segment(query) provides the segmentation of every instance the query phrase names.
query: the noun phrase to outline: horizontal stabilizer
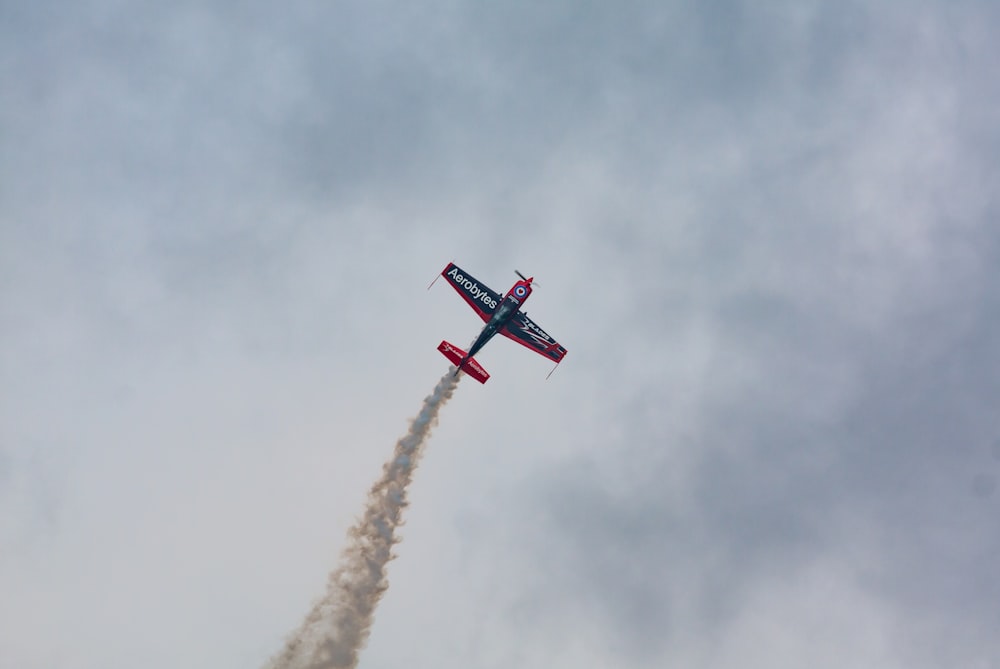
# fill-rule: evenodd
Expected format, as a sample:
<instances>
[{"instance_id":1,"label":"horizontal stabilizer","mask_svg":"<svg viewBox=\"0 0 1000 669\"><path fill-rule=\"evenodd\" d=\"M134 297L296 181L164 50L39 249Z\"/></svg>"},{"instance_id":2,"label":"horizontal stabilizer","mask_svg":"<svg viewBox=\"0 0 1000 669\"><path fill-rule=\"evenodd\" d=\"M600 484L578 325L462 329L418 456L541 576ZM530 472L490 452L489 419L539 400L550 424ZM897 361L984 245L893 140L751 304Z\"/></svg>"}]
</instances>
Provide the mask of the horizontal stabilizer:
<instances>
[{"instance_id":1,"label":"horizontal stabilizer","mask_svg":"<svg viewBox=\"0 0 1000 669\"><path fill-rule=\"evenodd\" d=\"M466 359L466 353L461 349L446 341L442 341L438 348L439 351L455 365L481 383L485 383L488 379L489 375L486 371L474 358L470 357Z\"/></svg>"}]
</instances>

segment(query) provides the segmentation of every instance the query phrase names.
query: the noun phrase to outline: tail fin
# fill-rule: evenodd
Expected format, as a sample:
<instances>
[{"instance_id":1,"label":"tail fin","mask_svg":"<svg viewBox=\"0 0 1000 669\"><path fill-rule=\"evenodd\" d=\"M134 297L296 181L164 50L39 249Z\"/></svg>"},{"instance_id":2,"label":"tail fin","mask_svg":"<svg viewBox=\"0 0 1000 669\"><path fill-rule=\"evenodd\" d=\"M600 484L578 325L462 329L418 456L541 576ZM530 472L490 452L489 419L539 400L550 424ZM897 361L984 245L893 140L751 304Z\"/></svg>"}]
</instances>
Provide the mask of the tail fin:
<instances>
[{"instance_id":1,"label":"tail fin","mask_svg":"<svg viewBox=\"0 0 1000 669\"><path fill-rule=\"evenodd\" d=\"M486 371L474 358L470 357L466 358L466 353L461 349L453 345L446 341L442 341L438 348L440 352L463 371L467 373L481 383L485 383L490 376Z\"/></svg>"}]
</instances>

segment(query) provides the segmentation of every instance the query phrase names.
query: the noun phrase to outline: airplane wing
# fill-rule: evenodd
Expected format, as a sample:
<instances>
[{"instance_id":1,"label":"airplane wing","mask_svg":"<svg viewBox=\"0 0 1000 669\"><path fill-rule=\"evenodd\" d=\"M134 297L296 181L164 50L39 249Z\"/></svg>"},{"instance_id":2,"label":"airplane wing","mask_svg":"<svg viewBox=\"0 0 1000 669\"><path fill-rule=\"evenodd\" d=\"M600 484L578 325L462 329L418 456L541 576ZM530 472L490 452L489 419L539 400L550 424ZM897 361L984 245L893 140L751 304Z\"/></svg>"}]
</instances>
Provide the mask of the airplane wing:
<instances>
[{"instance_id":1,"label":"airplane wing","mask_svg":"<svg viewBox=\"0 0 1000 669\"><path fill-rule=\"evenodd\" d=\"M518 312L499 332L505 336L554 361L558 364L567 353L567 349L560 345L522 312Z\"/></svg>"},{"instance_id":2,"label":"airplane wing","mask_svg":"<svg viewBox=\"0 0 1000 669\"><path fill-rule=\"evenodd\" d=\"M477 313L483 321L489 321L501 300L501 296L476 280L452 262L440 273Z\"/></svg>"}]
</instances>

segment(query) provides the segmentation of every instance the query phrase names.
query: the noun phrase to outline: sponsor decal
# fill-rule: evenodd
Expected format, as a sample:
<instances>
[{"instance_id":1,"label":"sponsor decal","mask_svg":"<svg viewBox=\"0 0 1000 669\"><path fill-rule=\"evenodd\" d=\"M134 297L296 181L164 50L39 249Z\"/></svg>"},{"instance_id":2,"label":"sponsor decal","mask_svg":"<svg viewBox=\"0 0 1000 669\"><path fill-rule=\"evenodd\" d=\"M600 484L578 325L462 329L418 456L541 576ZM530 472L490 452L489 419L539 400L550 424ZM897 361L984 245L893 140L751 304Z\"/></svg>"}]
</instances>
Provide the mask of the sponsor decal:
<instances>
[{"instance_id":1,"label":"sponsor decal","mask_svg":"<svg viewBox=\"0 0 1000 669\"><path fill-rule=\"evenodd\" d=\"M454 281L454 284L465 289L470 294L474 301L480 301L485 306L492 310L497 308L497 301L490 296L488 289L483 289L475 282L465 277L459 273L457 266L451 269L446 275Z\"/></svg>"},{"instance_id":2,"label":"sponsor decal","mask_svg":"<svg viewBox=\"0 0 1000 669\"><path fill-rule=\"evenodd\" d=\"M470 358L467 362L465 366L470 368L482 376L488 376L485 370L474 358Z\"/></svg>"},{"instance_id":3,"label":"sponsor decal","mask_svg":"<svg viewBox=\"0 0 1000 669\"><path fill-rule=\"evenodd\" d=\"M522 331L532 340L534 344L543 348L547 348L556 342L532 321L524 316L523 322L519 324Z\"/></svg>"}]
</instances>

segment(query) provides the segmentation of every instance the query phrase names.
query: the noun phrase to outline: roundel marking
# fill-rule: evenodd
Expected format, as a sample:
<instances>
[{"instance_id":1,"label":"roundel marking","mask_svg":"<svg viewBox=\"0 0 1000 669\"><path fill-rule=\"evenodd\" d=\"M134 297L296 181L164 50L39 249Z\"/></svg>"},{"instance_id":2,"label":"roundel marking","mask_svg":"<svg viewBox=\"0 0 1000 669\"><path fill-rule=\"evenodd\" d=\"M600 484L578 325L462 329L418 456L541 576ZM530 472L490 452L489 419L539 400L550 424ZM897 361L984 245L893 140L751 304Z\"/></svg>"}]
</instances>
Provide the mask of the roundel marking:
<instances>
[{"instance_id":1,"label":"roundel marking","mask_svg":"<svg viewBox=\"0 0 1000 669\"><path fill-rule=\"evenodd\" d=\"M514 291L516 297L522 298L526 295L527 291L523 285L518 285Z\"/></svg>"}]
</instances>

